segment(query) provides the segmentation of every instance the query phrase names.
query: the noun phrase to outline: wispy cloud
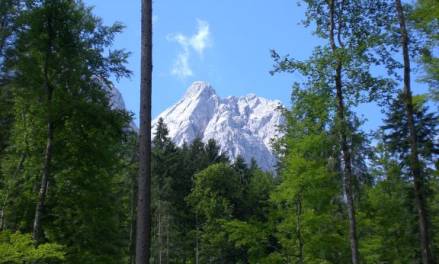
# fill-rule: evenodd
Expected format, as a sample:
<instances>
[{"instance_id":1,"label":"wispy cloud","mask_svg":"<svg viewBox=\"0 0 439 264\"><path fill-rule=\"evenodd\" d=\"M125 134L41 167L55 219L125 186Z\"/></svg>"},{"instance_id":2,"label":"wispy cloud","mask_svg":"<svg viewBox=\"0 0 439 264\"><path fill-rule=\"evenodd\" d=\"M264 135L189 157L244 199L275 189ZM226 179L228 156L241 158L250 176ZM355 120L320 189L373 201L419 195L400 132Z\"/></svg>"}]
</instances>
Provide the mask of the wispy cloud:
<instances>
[{"instance_id":1,"label":"wispy cloud","mask_svg":"<svg viewBox=\"0 0 439 264\"><path fill-rule=\"evenodd\" d=\"M209 24L205 21L197 19L197 33L191 36L187 36L181 33L174 34L168 35L168 40L177 42L181 46L181 50L177 57L171 70L172 74L180 78L188 77L193 75L193 72L190 66L189 62L192 51L195 51L199 56L203 56L205 49L211 46L210 33Z\"/></svg>"},{"instance_id":2,"label":"wispy cloud","mask_svg":"<svg viewBox=\"0 0 439 264\"><path fill-rule=\"evenodd\" d=\"M172 74L181 78L183 78L188 77L193 75L192 69L190 68L189 61L189 52L186 51L179 54L178 55L176 60L171 70Z\"/></svg>"}]
</instances>

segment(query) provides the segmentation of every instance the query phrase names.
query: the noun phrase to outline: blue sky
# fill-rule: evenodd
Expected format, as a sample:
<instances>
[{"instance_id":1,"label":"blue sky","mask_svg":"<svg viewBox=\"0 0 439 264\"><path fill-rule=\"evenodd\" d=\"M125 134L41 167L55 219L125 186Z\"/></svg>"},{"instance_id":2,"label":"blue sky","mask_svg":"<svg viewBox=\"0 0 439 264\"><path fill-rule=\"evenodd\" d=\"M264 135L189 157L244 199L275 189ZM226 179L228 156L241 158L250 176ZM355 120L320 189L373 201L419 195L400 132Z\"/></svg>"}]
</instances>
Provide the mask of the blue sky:
<instances>
[{"instance_id":1,"label":"blue sky","mask_svg":"<svg viewBox=\"0 0 439 264\"><path fill-rule=\"evenodd\" d=\"M272 77L269 73L273 64L269 51L274 48L281 54L289 54L298 59L306 59L320 40L312 35L312 29L303 27L300 22L304 17L304 6L298 6L296 0L278 0L274 1L254 0L162 0L154 1L153 78L153 117L179 100L192 81L201 80L211 83L220 96L241 95L252 93L268 98L281 100L285 105L289 105L292 81L300 81L300 76L296 74L278 74ZM139 107L140 31L140 0L83 0L87 5L95 6L94 13L102 18L107 25L117 21L122 22L126 27L125 31L116 38L114 48L123 48L131 52L128 68L134 72L132 78L121 80L117 85L123 96L128 110L135 114L136 124ZM359 107L358 112L368 119L365 129L375 128L380 122L380 110L371 104Z\"/></svg>"}]
</instances>

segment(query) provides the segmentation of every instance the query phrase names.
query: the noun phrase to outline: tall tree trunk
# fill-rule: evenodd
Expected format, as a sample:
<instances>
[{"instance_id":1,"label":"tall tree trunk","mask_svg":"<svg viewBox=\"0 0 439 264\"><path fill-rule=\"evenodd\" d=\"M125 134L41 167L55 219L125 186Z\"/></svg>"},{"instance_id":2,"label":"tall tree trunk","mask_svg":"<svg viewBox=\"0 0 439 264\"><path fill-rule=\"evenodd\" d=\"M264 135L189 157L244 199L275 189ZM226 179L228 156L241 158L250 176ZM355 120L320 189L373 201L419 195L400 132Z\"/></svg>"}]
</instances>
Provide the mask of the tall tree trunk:
<instances>
[{"instance_id":1,"label":"tall tree trunk","mask_svg":"<svg viewBox=\"0 0 439 264\"><path fill-rule=\"evenodd\" d=\"M41 220L44 214L45 204L48 188L48 184L51 173L52 150L54 129L52 110L52 99L54 90L50 82L48 73L52 49L53 34L52 23L52 17L51 10L48 10L47 19L47 27L48 39L47 48L44 65L44 78L47 100L46 99L47 111L47 132L46 145L44 157L44 162L42 176L41 180L38 200L35 212L33 227L33 232L32 236L36 244L40 243L42 239L42 233Z\"/></svg>"},{"instance_id":2,"label":"tall tree trunk","mask_svg":"<svg viewBox=\"0 0 439 264\"><path fill-rule=\"evenodd\" d=\"M351 248L351 256L353 264L359 264L359 258L358 243L356 227L356 216L353 195L352 176L351 154L347 140L347 131L348 127L345 115L345 109L342 86L342 58L337 57L335 77L335 82L337 105L337 116L339 123L339 131L344 164L343 179L343 187L347 202L347 206L349 225L349 236ZM338 48L335 42L335 5L334 0L330 0L329 4L330 6L330 43L333 54L336 54ZM340 45L342 41L339 39ZM338 24L341 26L342 22ZM337 30L340 32L340 28Z\"/></svg>"},{"instance_id":3,"label":"tall tree trunk","mask_svg":"<svg viewBox=\"0 0 439 264\"><path fill-rule=\"evenodd\" d=\"M426 205L424 193L423 179L421 173L421 167L419 161L417 135L414 122L414 113L411 89L411 83L410 79L411 71L409 51L409 37L407 32L404 11L400 0L395 0L396 9L398 14L400 29L402 50L403 54L404 70L404 86L403 91L407 117L409 132L410 150L411 148L410 163L414 181L414 191L416 208L417 208L420 239L420 244L423 264L429 264L434 263L430 246L429 230L428 226Z\"/></svg>"},{"instance_id":4,"label":"tall tree trunk","mask_svg":"<svg viewBox=\"0 0 439 264\"><path fill-rule=\"evenodd\" d=\"M339 85L336 84L337 88L336 94L337 98L337 114L341 124L341 146L343 157L344 164L343 181L343 186L345 195L346 195L349 224L349 235L351 247L352 263L354 264L358 264L359 260L358 243L356 227L356 217L354 201L353 194L352 177L351 155L347 141L347 123L345 119L344 113L344 109L343 94L341 88L341 81L342 80L338 80ZM338 76L341 72L341 66L337 66ZM340 79L342 78L336 77Z\"/></svg>"},{"instance_id":5,"label":"tall tree trunk","mask_svg":"<svg viewBox=\"0 0 439 264\"><path fill-rule=\"evenodd\" d=\"M43 174L41 180L39 194L38 202L37 203L33 226L33 238L37 244L41 242L42 236L41 224L41 220L43 216L45 207L45 202L47 194L48 186L48 181L50 176L51 170L52 149L53 135L53 121L48 121L48 127L46 143L46 147L44 161Z\"/></svg>"},{"instance_id":6,"label":"tall tree trunk","mask_svg":"<svg viewBox=\"0 0 439 264\"><path fill-rule=\"evenodd\" d=\"M158 204L158 208L157 213L158 211L158 234L157 238L158 246L158 260L159 264L162 264L162 228L161 223L162 219L161 214L161 200L159 196Z\"/></svg>"},{"instance_id":7,"label":"tall tree trunk","mask_svg":"<svg viewBox=\"0 0 439 264\"><path fill-rule=\"evenodd\" d=\"M196 237L195 254L195 264L199 264L199 234L198 217L198 213L197 211L195 216L196 228Z\"/></svg>"},{"instance_id":8,"label":"tall tree trunk","mask_svg":"<svg viewBox=\"0 0 439 264\"><path fill-rule=\"evenodd\" d=\"M170 243L169 239L170 219L169 212L167 212L166 223L166 253L165 251L166 255L166 263L169 263L169 241Z\"/></svg>"},{"instance_id":9,"label":"tall tree trunk","mask_svg":"<svg viewBox=\"0 0 439 264\"><path fill-rule=\"evenodd\" d=\"M299 264L303 264L305 263L304 260L304 243L302 233L301 223L302 211L302 201L300 193L296 200L296 234L298 241L299 245L298 262Z\"/></svg>"},{"instance_id":10,"label":"tall tree trunk","mask_svg":"<svg viewBox=\"0 0 439 264\"><path fill-rule=\"evenodd\" d=\"M137 209L136 264L144 264L149 263L151 244L151 104L152 82L152 0L142 0L141 13L142 13L141 24L141 94L140 117L139 155L138 199L137 202Z\"/></svg>"},{"instance_id":11,"label":"tall tree trunk","mask_svg":"<svg viewBox=\"0 0 439 264\"><path fill-rule=\"evenodd\" d=\"M130 231L129 256L129 264L134 264L134 260L136 240L136 210L137 192L136 177L133 176L131 190L132 191L131 198L131 202L130 223ZM136 157L137 158L133 158L133 161L138 158Z\"/></svg>"}]
</instances>

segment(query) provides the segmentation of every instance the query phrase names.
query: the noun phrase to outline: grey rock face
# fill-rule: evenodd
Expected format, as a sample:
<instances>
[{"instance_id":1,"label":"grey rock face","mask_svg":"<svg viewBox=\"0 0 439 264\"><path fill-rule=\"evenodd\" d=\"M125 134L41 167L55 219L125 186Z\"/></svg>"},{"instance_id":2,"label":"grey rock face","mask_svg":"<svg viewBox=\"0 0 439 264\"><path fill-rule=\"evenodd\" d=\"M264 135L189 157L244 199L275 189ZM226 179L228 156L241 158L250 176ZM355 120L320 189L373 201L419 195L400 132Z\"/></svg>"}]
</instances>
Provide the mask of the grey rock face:
<instances>
[{"instance_id":1,"label":"grey rock face","mask_svg":"<svg viewBox=\"0 0 439 264\"><path fill-rule=\"evenodd\" d=\"M122 96L120 92L115 86L103 84L103 87L107 93L107 95L109 98L110 104L112 109L122 110L126 110L125 103ZM128 129L137 133L138 132L138 128L135 123L132 120L129 125Z\"/></svg>"},{"instance_id":2,"label":"grey rock face","mask_svg":"<svg viewBox=\"0 0 439 264\"><path fill-rule=\"evenodd\" d=\"M153 133L155 130L155 126L159 118L163 118L169 129L169 135L176 144L180 146L185 142L190 143L197 137L201 138L204 143L213 137L220 146L221 151L233 159L240 155L249 163L253 157L261 168L268 171L273 170L276 160L271 147L271 139L281 137L277 127L283 123L283 117L279 109L280 101L269 100L252 94L240 97L231 96L224 98L220 98L209 84L205 82L198 81L191 85L182 99L159 115L153 122Z\"/></svg>"}]
</instances>

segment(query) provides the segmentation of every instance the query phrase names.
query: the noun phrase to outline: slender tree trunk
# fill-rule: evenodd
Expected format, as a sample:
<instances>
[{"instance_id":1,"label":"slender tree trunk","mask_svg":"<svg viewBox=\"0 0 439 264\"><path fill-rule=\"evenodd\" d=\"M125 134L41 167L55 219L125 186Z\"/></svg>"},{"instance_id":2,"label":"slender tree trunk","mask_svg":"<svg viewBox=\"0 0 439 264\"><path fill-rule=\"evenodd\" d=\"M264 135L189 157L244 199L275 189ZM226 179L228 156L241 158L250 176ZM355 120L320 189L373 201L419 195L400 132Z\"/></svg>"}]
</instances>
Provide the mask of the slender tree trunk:
<instances>
[{"instance_id":1,"label":"slender tree trunk","mask_svg":"<svg viewBox=\"0 0 439 264\"><path fill-rule=\"evenodd\" d=\"M337 62L335 76L335 82L337 105L337 115L339 122L339 129L342 153L344 162L343 183L344 192L346 196L349 225L349 236L351 248L351 256L353 264L359 264L359 256L357 235L356 226L356 216L353 196L352 179L352 174L351 155L347 139L347 131L348 127L345 115L345 109L342 86L343 88L342 79L342 63L341 58L337 58ZM335 5L334 0L330 0L329 4L330 6L330 44L334 55L338 49L335 43ZM338 28L339 32L342 29ZM339 41L341 45L341 40L339 40Z\"/></svg>"},{"instance_id":2,"label":"slender tree trunk","mask_svg":"<svg viewBox=\"0 0 439 264\"><path fill-rule=\"evenodd\" d=\"M41 231L42 233L41 226L41 220L43 216L45 207L45 200L47 195L48 185L48 180L50 176L51 162L52 157L53 125L52 121L49 121L48 126L47 136L47 140L44 161L43 174L41 180L39 194L38 203L37 203L35 215L33 227L33 238L37 244L41 242L42 237Z\"/></svg>"},{"instance_id":3,"label":"slender tree trunk","mask_svg":"<svg viewBox=\"0 0 439 264\"><path fill-rule=\"evenodd\" d=\"M133 264L134 262L135 249L136 241L136 216L135 218L136 211L137 191L136 181L136 177L134 177L133 176L131 190L132 188L131 201L130 224L130 234L129 255L129 264Z\"/></svg>"},{"instance_id":4,"label":"slender tree trunk","mask_svg":"<svg viewBox=\"0 0 439 264\"><path fill-rule=\"evenodd\" d=\"M144 264L149 263L151 244L151 104L152 82L152 0L142 0L141 13L141 66L141 92L140 115L139 157L138 197L137 206L137 220L136 253L136 264Z\"/></svg>"},{"instance_id":5,"label":"slender tree trunk","mask_svg":"<svg viewBox=\"0 0 439 264\"><path fill-rule=\"evenodd\" d=\"M196 240L195 257L195 263L198 264L199 264L199 235L198 218L198 212L196 212L196 216L194 217L196 217L195 221L196 219Z\"/></svg>"},{"instance_id":6,"label":"slender tree trunk","mask_svg":"<svg viewBox=\"0 0 439 264\"><path fill-rule=\"evenodd\" d=\"M158 246L158 258L159 264L162 264L162 228L161 223L162 219L161 214L161 201L159 197L158 206L158 234L157 238Z\"/></svg>"},{"instance_id":7,"label":"slender tree trunk","mask_svg":"<svg viewBox=\"0 0 439 264\"><path fill-rule=\"evenodd\" d=\"M166 223L166 263L169 263L169 237L170 221L169 212L167 212Z\"/></svg>"},{"instance_id":8,"label":"slender tree trunk","mask_svg":"<svg viewBox=\"0 0 439 264\"><path fill-rule=\"evenodd\" d=\"M46 147L44 161L43 174L41 179L38 203L37 203L35 215L33 227L33 238L37 244L41 242L42 237L41 231L42 233L41 226L41 220L43 216L45 207L45 200L47 195L48 187L48 180L50 176L51 162L52 157L53 125L52 121L49 121L48 126Z\"/></svg>"},{"instance_id":9,"label":"slender tree trunk","mask_svg":"<svg viewBox=\"0 0 439 264\"><path fill-rule=\"evenodd\" d=\"M300 264L304 264L304 252L303 254L304 243L302 233L301 225L302 209L302 203L301 196L299 195L296 200L296 235L298 240L299 246L299 250L298 259L299 257L298 263Z\"/></svg>"},{"instance_id":10,"label":"slender tree trunk","mask_svg":"<svg viewBox=\"0 0 439 264\"><path fill-rule=\"evenodd\" d=\"M344 191L346 196L347 201L347 205L349 224L349 232L351 248L352 260L352 264L358 264L359 262L358 242L357 238L356 217L354 201L353 195L352 178L351 156L349 148L347 141L346 130L346 123L344 119L344 110L343 97L341 89L337 89L338 112L338 116L341 121L342 125L341 130L341 146L343 154L344 165L343 182Z\"/></svg>"},{"instance_id":11,"label":"slender tree trunk","mask_svg":"<svg viewBox=\"0 0 439 264\"><path fill-rule=\"evenodd\" d=\"M430 246L429 230L427 218L427 212L424 192L423 179L421 173L421 168L418 153L418 148L417 135L414 122L414 113L411 89L411 83L410 79L411 71L409 51L409 37L407 32L404 11L400 0L395 0L396 9L398 14L399 22L400 26L401 42L403 54L404 68L404 86L403 91L409 130L409 137L411 153L410 158L410 164L414 182L414 191L416 208L417 208L420 239L420 244L423 264L429 264L434 263Z\"/></svg>"},{"instance_id":12,"label":"slender tree trunk","mask_svg":"<svg viewBox=\"0 0 439 264\"><path fill-rule=\"evenodd\" d=\"M51 9L47 15L47 21L48 39L47 48L44 65L44 78L47 100L46 102L47 106L47 130L46 147L44 156L44 160L43 171L41 180L38 200L35 212L33 227L33 232L32 236L36 244L40 243L42 239L42 233L41 220L43 216L45 207L45 202L47 194L48 188L48 182L51 175L51 169L52 153L53 141L54 127L52 113L52 106L53 88L49 80L49 75L48 71L50 63L50 59L52 50L53 33L52 24Z\"/></svg>"}]
</instances>

